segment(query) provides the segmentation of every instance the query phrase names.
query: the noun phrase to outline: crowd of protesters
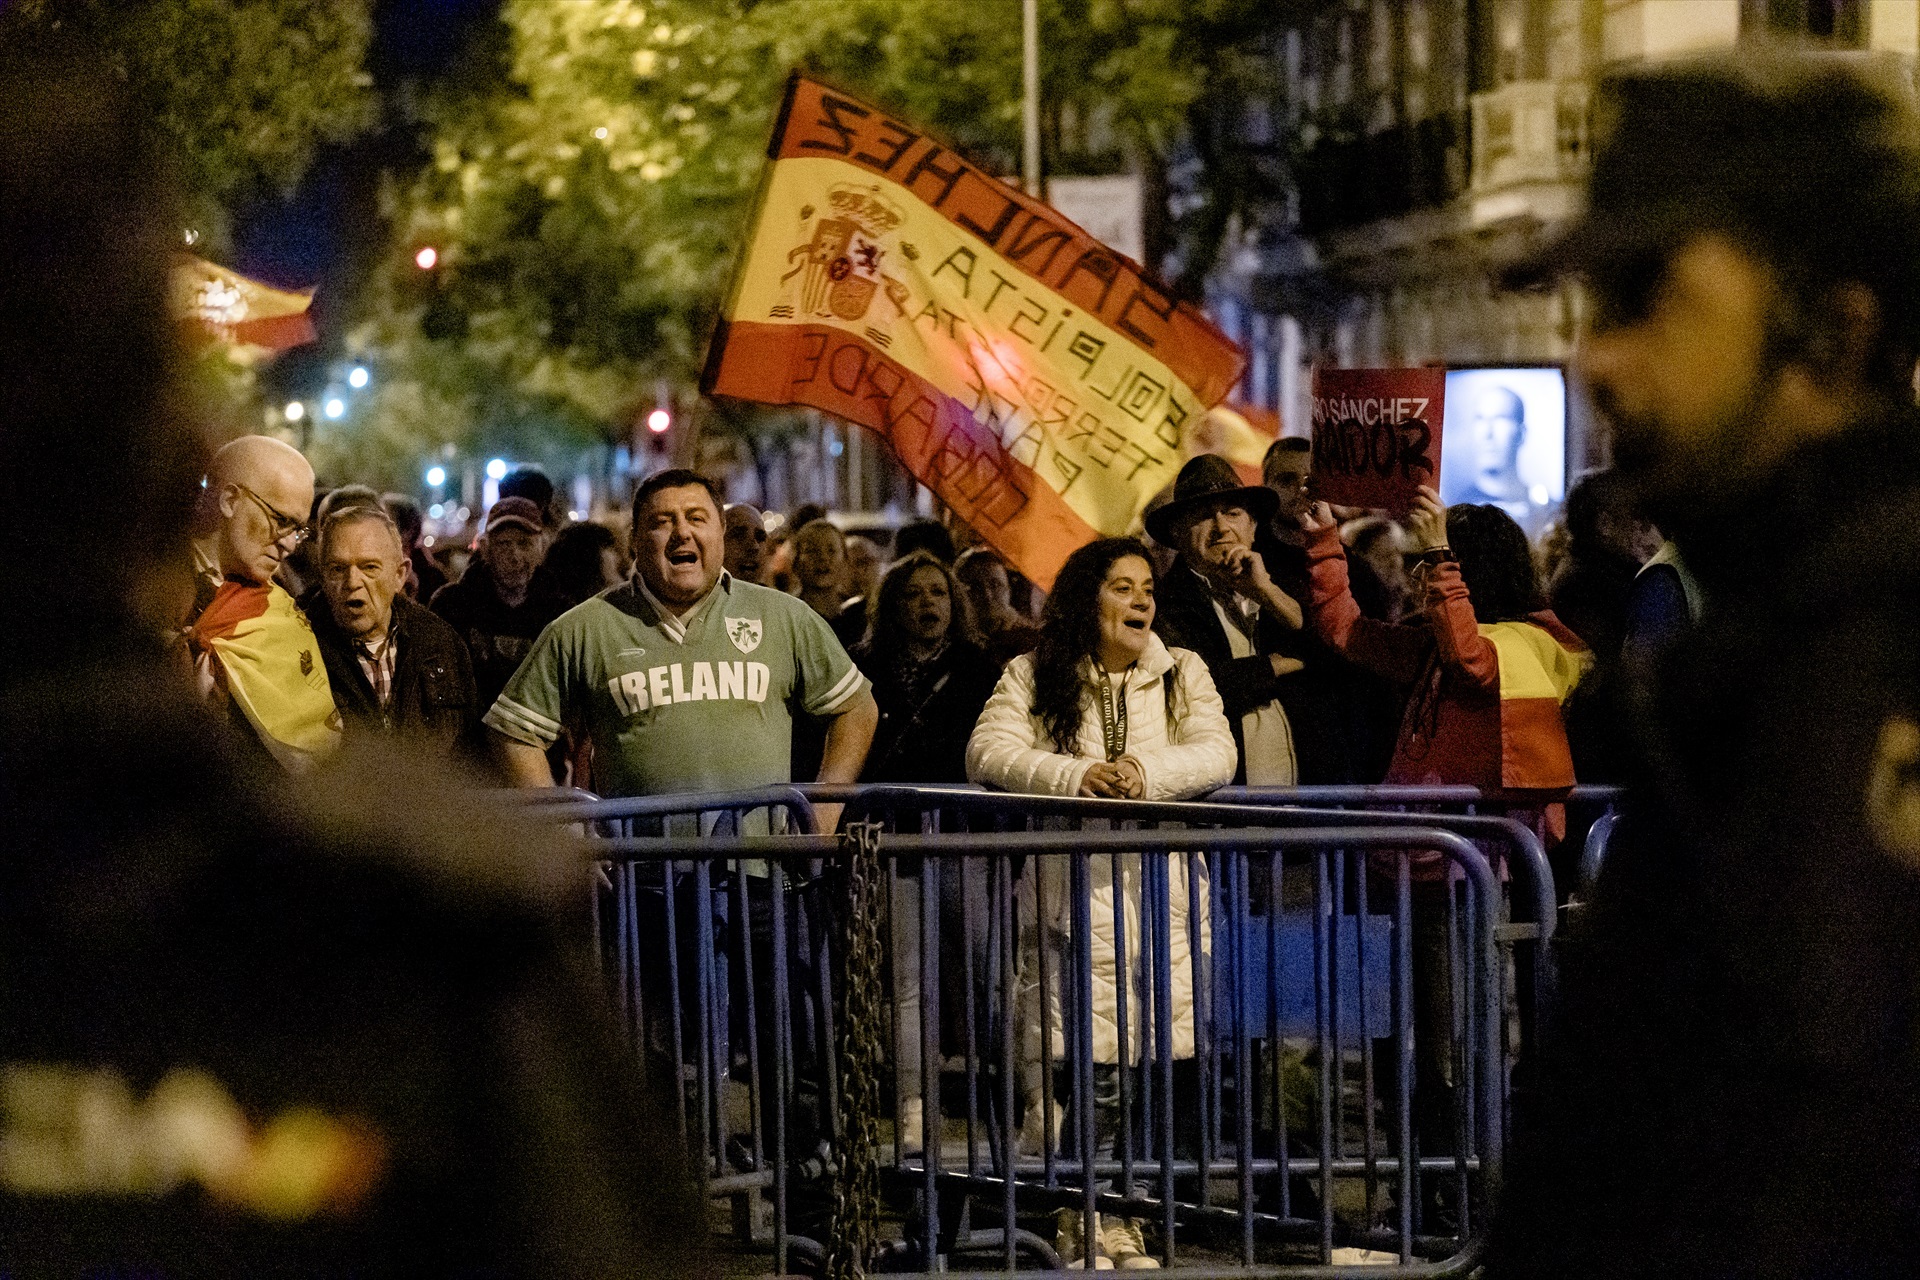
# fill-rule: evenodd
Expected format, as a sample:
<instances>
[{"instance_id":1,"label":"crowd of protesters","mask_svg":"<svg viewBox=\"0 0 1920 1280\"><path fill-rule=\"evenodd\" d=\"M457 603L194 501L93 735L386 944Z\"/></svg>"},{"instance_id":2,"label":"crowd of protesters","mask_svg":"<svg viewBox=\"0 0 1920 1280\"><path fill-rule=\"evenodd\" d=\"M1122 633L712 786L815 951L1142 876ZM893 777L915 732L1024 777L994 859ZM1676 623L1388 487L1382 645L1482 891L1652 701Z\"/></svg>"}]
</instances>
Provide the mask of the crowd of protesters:
<instances>
[{"instance_id":1,"label":"crowd of protesters","mask_svg":"<svg viewBox=\"0 0 1920 1280\"><path fill-rule=\"evenodd\" d=\"M17 838L0 869L5 1104L0 1269L30 1274L618 1274L688 1258L699 1207L666 1131L573 971L558 891L430 763L502 784L645 796L814 780L973 783L1044 796L1153 800L1308 781L1462 783L1501 791L1550 843L1576 780L1631 783L1616 851L1561 960L1562 1000L1525 1099L1487 1267L1496 1276L1896 1275L1920 1213L1920 1091L1913 1088L1920 987L1920 686L1914 678L1920 490L1920 133L1909 100L1836 63L1662 68L1614 83L1587 211L1533 266L1583 273L1595 299L1581 370L1613 427L1622 474L1585 477L1538 545L1496 504L1444 507L1429 489L1404 513L1336 511L1314 497L1309 449L1277 441L1256 484L1219 456L1192 457L1131 538L1098 539L1070 554L1045 596L969 530L929 520L851 537L816 507L773 520L690 470L656 473L635 492L629 529L560 522L544 476L509 476L461 566L427 555L417 506L354 484L320 493L309 462L285 442L247 436L211 453L169 416L164 247L174 239L130 103L105 68L72 55L0 59L0 472L12 487L0 515L36 625L7 633L0 780ZM1109 1153L1142 1029L1105 1016L1135 976L1141 891L1120 859L1093 863L1090 1139ZM1063 945L1068 889L1028 873L1018 969L1026 1148L1059 1144L1063 1116L1032 1104L1067 1039L1054 993L1031 976ZM1170 946L1211 946L1203 866L1172 877ZM1173 990L1173 1058L1192 1060L1203 1032L1194 992ZM1138 1226L1096 1223L1108 1264L1151 1267ZM916 908L893 915L895 975L920 972ZM795 1098L801 1153L832 1118ZM749 910L755 964L785 963ZM793 1063L796 1096L820 1081L819 1055ZM83 484L98 536L70 536ZM900 1127L926 1102L906 1089Z\"/></svg>"}]
</instances>

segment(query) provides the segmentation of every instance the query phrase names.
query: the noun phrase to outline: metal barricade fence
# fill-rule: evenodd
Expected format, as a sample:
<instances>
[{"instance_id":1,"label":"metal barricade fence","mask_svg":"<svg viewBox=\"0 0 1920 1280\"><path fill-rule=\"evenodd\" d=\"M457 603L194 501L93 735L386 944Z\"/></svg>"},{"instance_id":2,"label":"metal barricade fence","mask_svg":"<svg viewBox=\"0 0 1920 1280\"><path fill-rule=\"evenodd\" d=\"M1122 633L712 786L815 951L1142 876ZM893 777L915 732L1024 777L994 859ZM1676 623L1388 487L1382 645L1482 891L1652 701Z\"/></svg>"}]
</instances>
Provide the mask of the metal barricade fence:
<instances>
[{"instance_id":1,"label":"metal barricade fence","mask_svg":"<svg viewBox=\"0 0 1920 1280\"><path fill-rule=\"evenodd\" d=\"M1201 1246L1180 1261L1247 1266L1305 1250L1323 1273L1340 1245L1386 1249L1408 1274L1453 1274L1471 1262L1504 1135L1496 926L1501 892L1485 857L1457 832L1407 819L1325 825L1337 815L1295 810L1286 830L1254 829L1247 806L1140 806L1087 801L1028 818L1107 817L1128 829L1004 832L921 830L879 836L894 887L917 878L918 902L894 901L894 942L904 915L918 916L919 1014L893 1032L897 1067L915 1042L921 1112L918 1142L895 1126L889 1189L912 1195L910 1242L893 1245L895 1266L992 1254L1009 1269L1022 1253L1046 1266L1059 1264L1043 1237L1019 1228L1039 1209L1079 1205L1083 1248L1092 1251L1091 1213L1156 1222L1162 1262L1175 1262L1180 1236ZM593 826L595 859L611 863L612 937L602 939L621 1013L644 1060L666 1070L689 1143L704 1154L710 1192L734 1198L737 1229L751 1229L763 1187L769 1193L776 1269L819 1248L789 1222L789 1191L831 1171L841 1116L830 956L832 898L818 891L830 840L703 835L771 804L803 828L812 812L795 788L750 793L543 806L541 816ZM942 884L958 884L960 961L942 965ZM1036 799L959 791L936 798L996 818L1010 825L1009 804ZM1413 858L1436 852L1457 870L1437 896L1415 878ZM682 836L630 834L632 821L706 814ZM870 788L854 805L867 814L924 798ZM966 1121L943 1124L943 1090L958 1092ZM1016 1109L1024 1103L1036 1149L1022 1153ZM941 1033L950 1024L960 1066L949 1074ZM960 1009L943 1017L943 973ZM1390 1085L1379 1082L1378 1054L1392 1062ZM1093 889L1107 888L1097 928ZM903 994L898 967L887 1004ZM974 1213L1000 1220L976 1231Z\"/></svg>"},{"instance_id":2,"label":"metal barricade fence","mask_svg":"<svg viewBox=\"0 0 1920 1280\"><path fill-rule=\"evenodd\" d=\"M591 913L594 948L608 974L611 1000L647 1071L667 1082L680 1135L705 1163L710 1193L732 1199L736 1231L751 1235L759 1193L773 1187L791 1154L784 1144L791 1126L768 1123L791 1099L790 1077L774 1078L774 1067L791 1062L791 1046L776 1054L762 1043L761 1027L787 1017L794 1003L805 1010L810 1038L831 1044L833 1005L823 919L817 914L794 916L785 866L694 857L682 860L599 859ZM750 836L814 834L813 804L793 786L774 786L736 792L599 799L575 792L537 802L534 817L580 828L598 841L649 836L694 842ZM835 1132L814 1134L806 1158L825 1164ZM835 1078L827 1072L820 1110L836 1116ZM777 1008L767 1009L766 981L779 987ZM771 878L779 886L777 911L766 897ZM790 989L795 975L809 979L797 994ZM817 1254L819 1245L802 1238L799 1248Z\"/></svg>"},{"instance_id":3,"label":"metal barricade fence","mask_svg":"<svg viewBox=\"0 0 1920 1280\"><path fill-rule=\"evenodd\" d=\"M969 787L920 787L899 785L805 786L800 788L815 799L846 801L848 820L873 818L893 829L944 830L1071 828L1083 823L1136 825L1239 826L1424 823L1474 839L1490 857L1501 856L1511 872L1496 935L1515 987L1516 1010L1511 1026L1503 1026L1502 1115L1510 1110L1509 1086L1552 1000L1555 975L1550 944L1557 925L1555 878L1540 836L1528 824L1496 812L1505 803L1499 795L1468 787L1386 787L1221 788L1203 799L1184 802L1142 802L1002 794ZM1571 797L1573 804L1611 804L1612 791L1590 787ZM1467 812L1436 812L1443 807Z\"/></svg>"}]
</instances>

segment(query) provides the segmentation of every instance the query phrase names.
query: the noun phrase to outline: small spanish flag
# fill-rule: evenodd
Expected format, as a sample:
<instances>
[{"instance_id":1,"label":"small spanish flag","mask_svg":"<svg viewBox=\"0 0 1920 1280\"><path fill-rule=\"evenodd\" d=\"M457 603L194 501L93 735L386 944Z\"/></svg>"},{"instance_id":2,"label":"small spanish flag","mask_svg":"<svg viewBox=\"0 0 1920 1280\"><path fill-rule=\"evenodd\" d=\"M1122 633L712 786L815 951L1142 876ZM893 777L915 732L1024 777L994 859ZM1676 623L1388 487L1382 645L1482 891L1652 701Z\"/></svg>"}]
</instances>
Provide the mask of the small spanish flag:
<instances>
[{"instance_id":1,"label":"small spanish flag","mask_svg":"<svg viewBox=\"0 0 1920 1280\"><path fill-rule=\"evenodd\" d=\"M280 290L190 254L179 254L175 260L171 279L174 316L203 341L222 343L245 364L271 354L318 339L308 311L315 292Z\"/></svg>"}]
</instances>

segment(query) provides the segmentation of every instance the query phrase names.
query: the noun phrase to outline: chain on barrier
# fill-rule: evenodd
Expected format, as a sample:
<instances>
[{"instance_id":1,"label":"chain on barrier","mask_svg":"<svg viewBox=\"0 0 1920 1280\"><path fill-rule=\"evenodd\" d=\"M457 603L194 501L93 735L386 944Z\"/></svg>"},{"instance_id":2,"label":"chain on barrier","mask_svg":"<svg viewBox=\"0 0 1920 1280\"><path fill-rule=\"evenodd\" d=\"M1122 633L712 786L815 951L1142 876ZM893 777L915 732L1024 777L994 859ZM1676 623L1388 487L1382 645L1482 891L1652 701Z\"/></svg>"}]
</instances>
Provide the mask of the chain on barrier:
<instances>
[{"instance_id":1,"label":"chain on barrier","mask_svg":"<svg viewBox=\"0 0 1920 1280\"><path fill-rule=\"evenodd\" d=\"M884 1060L882 1041L885 1033L881 963L885 877L879 851L882 823L850 823L845 832L847 875L846 925L847 949L841 1057L845 1137L834 1183L830 1230L824 1268L826 1280L857 1280L867 1274L873 1257L881 1211L878 1174L880 1075Z\"/></svg>"}]
</instances>

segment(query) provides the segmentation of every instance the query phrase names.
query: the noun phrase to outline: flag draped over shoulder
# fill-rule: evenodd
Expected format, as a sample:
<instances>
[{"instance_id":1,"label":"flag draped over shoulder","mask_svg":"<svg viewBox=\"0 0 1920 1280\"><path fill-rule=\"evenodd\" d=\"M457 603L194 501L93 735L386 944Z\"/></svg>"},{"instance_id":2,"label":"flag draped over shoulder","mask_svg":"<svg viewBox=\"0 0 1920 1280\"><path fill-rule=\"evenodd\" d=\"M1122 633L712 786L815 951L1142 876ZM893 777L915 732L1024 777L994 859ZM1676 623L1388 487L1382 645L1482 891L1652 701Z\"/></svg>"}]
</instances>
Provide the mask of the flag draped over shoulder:
<instances>
[{"instance_id":1,"label":"flag draped over shoulder","mask_svg":"<svg viewBox=\"0 0 1920 1280\"><path fill-rule=\"evenodd\" d=\"M818 408L884 435L903 464L1027 576L1047 587L1067 555L1088 541L1134 528L1146 501L1176 476L1206 411L1229 394L1245 362L1239 349L1192 307L1176 301L1165 287L1048 207L979 170L914 126L803 77L794 76L776 126L753 227L708 362L701 389L711 395Z\"/></svg>"},{"instance_id":2,"label":"flag draped over shoulder","mask_svg":"<svg viewBox=\"0 0 1920 1280\"><path fill-rule=\"evenodd\" d=\"M342 728L313 629L293 598L276 584L258 586L229 580L223 583L191 629L192 642L216 662L221 680L270 753L291 771L302 772L338 749Z\"/></svg>"}]
</instances>

